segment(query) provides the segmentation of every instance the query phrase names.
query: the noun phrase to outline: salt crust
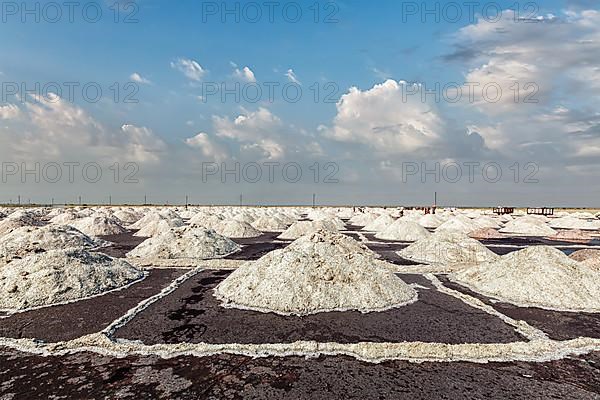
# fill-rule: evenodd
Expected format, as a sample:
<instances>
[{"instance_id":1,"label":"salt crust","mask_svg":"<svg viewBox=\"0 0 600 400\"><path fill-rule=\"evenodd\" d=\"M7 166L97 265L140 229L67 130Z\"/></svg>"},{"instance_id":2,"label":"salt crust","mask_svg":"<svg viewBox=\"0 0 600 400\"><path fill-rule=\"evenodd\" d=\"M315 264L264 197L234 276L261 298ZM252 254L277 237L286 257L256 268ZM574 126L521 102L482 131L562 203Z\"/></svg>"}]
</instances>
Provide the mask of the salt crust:
<instances>
[{"instance_id":1,"label":"salt crust","mask_svg":"<svg viewBox=\"0 0 600 400\"><path fill-rule=\"evenodd\" d=\"M332 232L338 231L334 224L332 224L327 221L320 220L322 221L299 221L294 223L280 235L279 234L278 239L289 240L293 240L297 239L302 236L316 232L320 230L328 230Z\"/></svg>"},{"instance_id":2,"label":"salt crust","mask_svg":"<svg viewBox=\"0 0 600 400\"><path fill-rule=\"evenodd\" d=\"M241 266L215 288L214 293L224 307L247 309L262 312L271 312L283 315L307 315L321 312L357 310L363 313L386 310L415 302L418 294L389 269L381 267L370 251L358 242L344 235L323 230L300 238L284 249L272 251L253 263Z\"/></svg>"}]
</instances>

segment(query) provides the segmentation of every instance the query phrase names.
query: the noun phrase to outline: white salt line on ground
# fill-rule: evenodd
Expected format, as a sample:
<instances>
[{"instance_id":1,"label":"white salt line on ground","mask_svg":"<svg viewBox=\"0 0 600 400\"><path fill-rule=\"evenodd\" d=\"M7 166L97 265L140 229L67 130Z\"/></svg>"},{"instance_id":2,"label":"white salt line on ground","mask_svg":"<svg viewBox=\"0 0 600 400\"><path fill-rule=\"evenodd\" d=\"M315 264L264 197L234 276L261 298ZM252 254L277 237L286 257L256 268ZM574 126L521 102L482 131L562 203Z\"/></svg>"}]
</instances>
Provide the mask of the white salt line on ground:
<instances>
[{"instance_id":1,"label":"white salt line on ground","mask_svg":"<svg viewBox=\"0 0 600 400\"><path fill-rule=\"evenodd\" d=\"M441 292L447 294L460 300L472 307L479 309L489 314L499 318L504 322L514 327L516 331L531 341L540 340L547 340L548 336L542 331L521 320L518 321L507 316L501 313L492 307L486 304L480 300L468 295L446 287L443 284L437 277L432 274L425 274L424 276Z\"/></svg>"}]
</instances>

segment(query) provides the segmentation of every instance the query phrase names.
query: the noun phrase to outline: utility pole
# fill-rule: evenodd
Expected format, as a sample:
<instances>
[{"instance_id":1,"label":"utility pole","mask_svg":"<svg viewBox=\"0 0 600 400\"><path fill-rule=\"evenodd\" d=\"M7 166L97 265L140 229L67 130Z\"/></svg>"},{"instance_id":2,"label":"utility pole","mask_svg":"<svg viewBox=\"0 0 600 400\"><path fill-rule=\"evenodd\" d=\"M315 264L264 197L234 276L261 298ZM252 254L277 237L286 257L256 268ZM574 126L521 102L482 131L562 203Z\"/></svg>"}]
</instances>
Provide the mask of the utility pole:
<instances>
[{"instance_id":1,"label":"utility pole","mask_svg":"<svg viewBox=\"0 0 600 400\"><path fill-rule=\"evenodd\" d=\"M188 208L188 203L189 205L188 199L188 195L186 195L185 206L186 211Z\"/></svg>"},{"instance_id":2,"label":"utility pole","mask_svg":"<svg viewBox=\"0 0 600 400\"><path fill-rule=\"evenodd\" d=\"M316 204L316 195L317 194L313 193L312 198L312 207L315 208Z\"/></svg>"},{"instance_id":3,"label":"utility pole","mask_svg":"<svg viewBox=\"0 0 600 400\"><path fill-rule=\"evenodd\" d=\"M82 204L82 199L80 195L78 198L79 206L83 205Z\"/></svg>"},{"instance_id":4,"label":"utility pole","mask_svg":"<svg viewBox=\"0 0 600 400\"><path fill-rule=\"evenodd\" d=\"M109 195L109 206L112 205L112 197L113 196Z\"/></svg>"},{"instance_id":5,"label":"utility pole","mask_svg":"<svg viewBox=\"0 0 600 400\"><path fill-rule=\"evenodd\" d=\"M147 205L147 196L145 193L144 198L144 205Z\"/></svg>"},{"instance_id":6,"label":"utility pole","mask_svg":"<svg viewBox=\"0 0 600 400\"><path fill-rule=\"evenodd\" d=\"M20 207L21 203L21 197L22 196L18 195L18 204Z\"/></svg>"},{"instance_id":7,"label":"utility pole","mask_svg":"<svg viewBox=\"0 0 600 400\"><path fill-rule=\"evenodd\" d=\"M240 207L244 206L243 205L243 194L240 194Z\"/></svg>"}]
</instances>

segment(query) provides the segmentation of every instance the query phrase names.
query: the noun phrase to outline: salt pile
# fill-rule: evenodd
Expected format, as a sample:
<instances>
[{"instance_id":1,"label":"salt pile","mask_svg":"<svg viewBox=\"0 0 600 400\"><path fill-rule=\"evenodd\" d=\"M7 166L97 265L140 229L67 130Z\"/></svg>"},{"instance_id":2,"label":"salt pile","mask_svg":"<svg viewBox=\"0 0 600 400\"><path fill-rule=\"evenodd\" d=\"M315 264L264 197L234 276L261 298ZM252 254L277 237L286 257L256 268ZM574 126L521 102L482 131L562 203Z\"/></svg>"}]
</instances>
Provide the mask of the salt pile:
<instances>
[{"instance_id":1,"label":"salt pile","mask_svg":"<svg viewBox=\"0 0 600 400\"><path fill-rule=\"evenodd\" d=\"M163 220L169 220L173 226L182 226L184 221L173 213L157 212L152 212L147 214L136 222L128 227L130 229L138 230L143 228L152 223Z\"/></svg>"},{"instance_id":2,"label":"salt pile","mask_svg":"<svg viewBox=\"0 0 600 400\"><path fill-rule=\"evenodd\" d=\"M16 229L27 226L31 226L38 225L37 223L29 218L23 217L15 217L9 216L0 222L0 236L4 235L13 231Z\"/></svg>"},{"instance_id":3,"label":"salt pile","mask_svg":"<svg viewBox=\"0 0 600 400\"><path fill-rule=\"evenodd\" d=\"M261 232L254 228L248 223L236 220L226 220L215 226L214 230L221 235L231 238L252 238L261 236L263 234Z\"/></svg>"},{"instance_id":4,"label":"salt pile","mask_svg":"<svg viewBox=\"0 0 600 400\"><path fill-rule=\"evenodd\" d=\"M335 226L327 221L298 221L293 224L288 228L280 235L279 234L278 239L289 240L294 240L299 238L302 236L314 233L320 230L327 230L332 232L336 232L337 230Z\"/></svg>"},{"instance_id":5,"label":"salt pile","mask_svg":"<svg viewBox=\"0 0 600 400\"><path fill-rule=\"evenodd\" d=\"M21 260L14 260L0 269L0 309L17 310L54 304L88 297L121 287L142 278L144 274L126 262L103 255L90 253L85 250L54 250L38 254L31 255Z\"/></svg>"},{"instance_id":6,"label":"salt pile","mask_svg":"<svg viewBox=\"0 0 600 400\"><path fill-rule=\"evenodd\" d=\"M480 228L469 233L469 237L476 239L486 240L487 239L501 239L506 238L506 236L498 232L496 229L492 228Z\"/></svg>"},{"instance_id":7,"label":"salt pile","mask_svg":"<svg viewBox=\"0 0 600 400\"><path fill-rule=\"evenodd\" d=\"M159 235L162 233L167 232L172 228L179 227L183 226L185 224L179 219L172 219L162 218L153 220L145 224L140 230L136 232L133 236L140 237L151 237Z\"/></svg>"},{"instance_id":8,"label":"salt pile","mask_svg":"<svg viewBox=\"0 0 600 400\"><path fill-rule=\"evenodd\" d=\"M22 258L30 254L35 253L52 250L61 250L73 248L84 249L92 249L109 244L101 240L91 238L71 226L50 225L42 226L44 227L24 227L17 229L6 235L0 237L0 264L8 262L16 258Z\"/></svg>"},{"instance_id":9,"label":"salt pile","mask_svg":"<svg viewBox=\"0 0 600 400\"><path fill-rule=\"evenodd\" d=\"M199 226L204 227L208 229L214 229L219 225L225 220L223 216L211 214L200 213L191 218L189 221L190 226Z\"/></svg>"},{"instance_id":10,"label":"salt pile","mask_svg":"<svg viewBox=\"0 0 600 400\"><path fill-rule=\"evenodd\" d=\"M128 257L170 259L200 259L200 260L224 257L240 250L240 246L229 239L218 234L214 231L200 228L182 227L174 228L157 236L148 239L127 254Z\"/></svg>"},{"instance_id":11,"label":"salt pile","mask_svg":"<svg viewBox=\"0 0 600 400\"><path fill-rule=\"evenodd\" d=\"M363 227L368 225L374 221L379 217L379 215L371 213L361 213L352 217L349 221L350 224L358 226L363 226Z\"/></svg>"},{"instance_id":12,"label":"salt pile","mask_svg":"<svg viewBox=\"0 0 600 400\"><path fill-rule=\"evenodd\" d=\"M517 305L527 307L537 307L560 310L577 311L589 311L596 312L600 311L600 271L595 270L566 256L562 251L549 246L533 246L505 255L495 262L477 265L452 275L452 279L484 295Z\"/></svg>"},{"instance_id":13,"label":"salt pile","mask_svg":"<svg viewBox=\"0 0 600 400\"><path fill-rule=\"evenodd\" d=\"M68 224L89 236L101 236L122 234L127 231L124 227L120 225L120 221L114 217L94 216L83 218Z\"/></svg>"},{"instance_id":14,"label":"salt pile","mask_svg":"<svg viewBox=\"0 0 600 400\"><path fill-rule=\"evenodd\" d=\"M73 221L77 221L78 217L75 212L65 212L57 215L50 219L49 222L54 224L63 225L68 224Z\"/></svg>"},{"instance_id":15,"label":"salt pile","mask_svg":"<svg viewBox=\"0 0 600 400\"><path fill-rule=\"evenodd\" d=\"M550 222L550 227L558 229L568 229L591 230L597 230L600 226L600 221L588 221L581 219L575 218L571 216L567 216L558 218Z\"/></svg>"},{"instance_id":16,"label":"salt pile","mask_svg":"<svg viewBox=\"0 0 600 400\"><path fill-rule=\"evenodd\" d=\"M556 235L548 237L548 239L553 240L569 242L578 243L586 243L594 239L589 233L578 229L572 229L570 230L565 230L559 231Z\"/></svg>"},{"instance_id":17,"label":"salt pile","mask_svg":"<svg viewBox=\"0 0 600 400\"><path fill-rule=\"evenodd\" d=\"M415 222L401 220L397 220L381 232L380 232L375 235L376 238L386 240L411 241L416 241L431 236L431 234L422 226Z\"/></svg>"},{"instance_id":18,"label":"salt pile","mask_svg":"<svg viewBox=\"0 0 600 400\"><path fill-rule=\"evenodd\" d=\"M141 218L140 215L132 211L126 210L118 210L113 214L115 218L122 222L120 223L125 226L133 224L139 220Z\"/></svg>"},{"instance_id":19,"label":"salt pile","mask_svg":"<svg viewBox=\"0 0 600 400\"><path fill-rule=\"evenodd\" d=\"M258 218L251 224L254 228L264 232L275 232L284 231L289 226L277 217L270 217L264 216Z\"/></svg>"},{"instance_id":20,"label":"salt pile","mask_svg":"<svg viewBox=\"0 0 600 400\"><path fill-rule=\"evenodd\" d=\"M576 261L582 262L591 259L595 259L599 261L600 261L600 250L590 249L583 249L573 252L569 257L572 259Z\"/></svg>"},{"instance_id":21,"label":"salt pile","mask_svg":"<svg viewBox=\"0 0 600 400\"><path fill-rule=\"evenodd\" d=\"M529 218L525 217L521 217L508 222L499 232L522 236L553 236L558 232L547 225L546 223L538 219Z\"/></svg>"},{"instance_id":22,"label":"salt pile","mask_svg":"<svg viewBox=\"0 0 600 400\"><path fill-rule=\"evenodd\" d=\"M453 269L462 267L473 264L494 261L498 259L497 255L488 249L475 239L470 238L466 235L458 232L449 232L444 231L437 232L427 238L421 239L398 252L401 257L418 262L433 264L440 264L446 269Z\"/></svg>"},{"instance_id":23,"label":"salt pile","mask_svg":"<svg viewBox=\"0 0 600 400\"><path fill-rule=\"evenodd\" d=\"M439 226L445 222L445 219L437 215L433 214L427 214L421 217L420 217L418 221L417 222L422 226L426 228L434 229L439 227Z\"/></svg>"},{"instance_id":24,"label":"salt pile","mask_svg":"<svg viewBox=\"0 0 600 400\"><path fill-rule=\"evenodd\" d=\"M244 264L216 287L214 292L215 296L223 302L223 306L288 315L307 315L322 312L356 310L362 313L380 311L402 306L416 301L417 293L393 273L377 264L375 258L357 242L342 234L325 231L320 231L302 237L284 249L272 251L255 262Z\"/></svg>"},{"instance_id":25,"label":"salt pile","mask_svg":"<svg viewBox=\"0 0 600 400\"><path fill-rule=\"evenodd\" d=\"M436 230L436 232L458 232L466 234L482 227L472 220L464 216L460 215L451 218L439 226Z\"/></svg>"},{"instance_id":26,"label":"salt pile","mask_svg":"<svg viewBox=\"0 0 600 400\"><path fill-rule=\"evenodd\" d=\"M395 221L392 217L387 214L383 214L378 217L372 222L367 225L363 228L361 229L368 231L377 232L381 231L391 224Z\"/></svg>"}]
</instances>

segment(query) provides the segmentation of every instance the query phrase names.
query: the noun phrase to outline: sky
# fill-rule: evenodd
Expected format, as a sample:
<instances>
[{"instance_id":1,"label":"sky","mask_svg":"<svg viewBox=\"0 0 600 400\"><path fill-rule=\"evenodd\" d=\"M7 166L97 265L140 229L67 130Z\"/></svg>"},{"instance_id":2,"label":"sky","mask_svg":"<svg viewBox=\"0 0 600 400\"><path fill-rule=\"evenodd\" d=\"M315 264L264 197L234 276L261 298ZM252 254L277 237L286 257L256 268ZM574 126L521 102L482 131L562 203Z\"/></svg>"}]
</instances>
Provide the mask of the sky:
<instances>
[{"instance_id":1,"label":"sky","mask_svg":"<svg viewBox=\"0 0 600 400\"><path fill-rule=\"evenodd\" d=\"M595 1L494 2L396 1L226 1L97 0L78 2L2 2L0 12L0 83L0 202L71 203L170 203L221 204L312 204L314 193L317 204L432 205L435 191L440 206L531 206L598 207L600 165L600 8Z\"/></svg>"}]
</instances>

